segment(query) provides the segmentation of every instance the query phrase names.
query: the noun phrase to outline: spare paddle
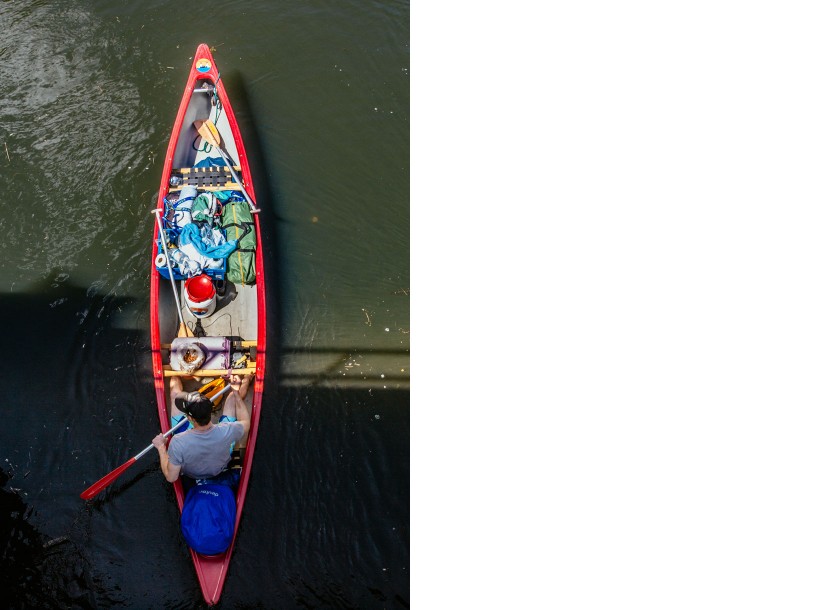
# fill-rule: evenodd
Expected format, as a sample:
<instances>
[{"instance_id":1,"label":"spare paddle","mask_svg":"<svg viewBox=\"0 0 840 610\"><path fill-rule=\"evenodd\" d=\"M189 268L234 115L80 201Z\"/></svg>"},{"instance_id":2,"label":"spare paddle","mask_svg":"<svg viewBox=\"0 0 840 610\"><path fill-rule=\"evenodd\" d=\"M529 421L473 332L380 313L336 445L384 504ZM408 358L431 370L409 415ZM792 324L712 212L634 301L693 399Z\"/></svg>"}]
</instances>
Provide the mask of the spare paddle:
<instances>
[{"instance_id":1,"label":"spare paddle","mask_svg":"<svg viewBox=\"0 0 840 610\"><path fill-rule=\"evenodd\" d=\"M156 215L157 222L161 244L165 257L170 281L175 299L177 311L180 322L177 337L191 337L194 335L186 325L183 318L180 301L174 278L173 271L168 251L168 244L165 235L159 209L155 209L152 213Z\"/></svg>"},{"instance_id":2,"label":"spare paddle","mask_svg":"<svg viewBox=\"0 0 840 610\"><path fill-rule=\"evenodd\" d=\"M192 123L202 138L212 145L221 156L229 169L234 180L239 186L253 213L259 212L255 205L251 199L233 167L233 164L223 147L221 137L215 125L209 120L202 121L198 120Z\"/></svg>"},{"instance_id":3,"label":"spare paddle","mask_svg":"<svg viewBox=\"0 0 840 610\"><path fill-rule=\"evenodd\" d=\"M140 458L153 448L154 444L152 443L139 453L92 485L80 494L80 497L85 500L89 500L115 481L118 477ZM163 435L168 437L189 420L185 417ZM220 391L212 396L209 400L214 401L232 387L226 384Z\"/></svg>"},{"instance_id":4,"label":"spare paddle","mask_svg":"<svg viewBox=\"0 0 840 610\"><path fill-rule=\"evenodd\" d=\"M212 400L214 404L214 411L221 403L222 397L220 393L216 394L214 390L225 387L225 379L219 377L212 380L199 388L198 392L204 396L208 396L213 392L214 396Z\"/></svg>"}]
</instances>

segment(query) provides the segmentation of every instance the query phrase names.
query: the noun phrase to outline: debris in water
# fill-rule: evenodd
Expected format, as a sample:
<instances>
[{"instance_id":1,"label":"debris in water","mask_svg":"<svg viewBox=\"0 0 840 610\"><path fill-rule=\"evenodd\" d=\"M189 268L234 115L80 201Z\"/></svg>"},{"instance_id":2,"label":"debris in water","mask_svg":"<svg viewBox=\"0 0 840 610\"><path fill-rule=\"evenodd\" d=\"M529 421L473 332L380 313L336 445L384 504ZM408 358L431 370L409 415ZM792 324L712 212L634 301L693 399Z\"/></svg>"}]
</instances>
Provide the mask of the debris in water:
<instances>
[{"instance_id":1,"label":"debris in water","mask_svg":"<svg viewBox=\"0 0 840 610\"><path fill-rule=\"evenodd\" d=\"M69 536L61 536L47 542L43 546L43 548L46 549L61 543L69 541Z\"/></svg>"}]
</instances>

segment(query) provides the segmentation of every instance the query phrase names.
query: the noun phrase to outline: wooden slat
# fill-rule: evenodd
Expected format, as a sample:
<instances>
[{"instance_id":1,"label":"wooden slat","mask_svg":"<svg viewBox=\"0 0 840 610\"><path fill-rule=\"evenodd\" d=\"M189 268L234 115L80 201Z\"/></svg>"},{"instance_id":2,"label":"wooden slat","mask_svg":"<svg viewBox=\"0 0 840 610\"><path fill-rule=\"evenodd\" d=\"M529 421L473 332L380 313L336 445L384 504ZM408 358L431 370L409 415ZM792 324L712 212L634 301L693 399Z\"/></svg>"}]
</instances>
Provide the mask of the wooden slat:
<instances>
[{"instance_id":1,"label":"wooden slat","mask_svg":"<svg viewBox=\"0 0 840 610\"><path fill-rule=\"evenodd\" d=\"M165 377L183 377L187 376L204 377L218 377L231 374L256 373L256 363L249 363L245 368L229 369L199 369L191 373L184 371L172 370L170 365L163 365L163 372Z\"/></svg>"}]
</instances>

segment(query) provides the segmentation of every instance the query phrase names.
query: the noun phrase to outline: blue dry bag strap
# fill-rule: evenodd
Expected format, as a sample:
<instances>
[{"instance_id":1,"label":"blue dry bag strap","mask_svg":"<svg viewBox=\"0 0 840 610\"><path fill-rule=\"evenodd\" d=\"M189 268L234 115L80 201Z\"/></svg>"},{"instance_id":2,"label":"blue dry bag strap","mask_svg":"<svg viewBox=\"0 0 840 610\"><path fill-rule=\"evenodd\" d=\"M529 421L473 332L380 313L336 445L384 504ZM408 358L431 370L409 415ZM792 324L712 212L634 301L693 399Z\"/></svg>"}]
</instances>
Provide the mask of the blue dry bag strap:
<instances>
[{"instance_id":1,"label":"blue dry bag strap","mask_svg":"<svg viewBox=\"0 0 840 610\"><path fill-rule=\"evenodd\" d=\"M188 196L178 200L173 204L172 205L173 208L177 209L181 203L182 203L194 200L197 197L193 195L194 196Z\"/></svg>"}]
</instances>

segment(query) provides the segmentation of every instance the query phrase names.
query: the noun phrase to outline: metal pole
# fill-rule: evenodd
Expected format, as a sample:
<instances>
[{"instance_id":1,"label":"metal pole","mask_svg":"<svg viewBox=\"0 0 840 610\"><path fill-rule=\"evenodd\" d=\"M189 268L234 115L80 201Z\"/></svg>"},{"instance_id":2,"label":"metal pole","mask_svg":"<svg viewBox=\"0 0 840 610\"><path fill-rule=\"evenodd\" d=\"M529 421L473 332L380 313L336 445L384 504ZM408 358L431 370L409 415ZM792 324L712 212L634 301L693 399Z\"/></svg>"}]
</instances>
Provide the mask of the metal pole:
<instances>
[{"instance_id":1,"label":"metal pole","mask_svg":"<svg viewBox=\"0 0 840 610\"><path fill-rule=\"evenodd\" d=\"M168 252L167 242L164 236L165 235L159 209L155 209L152 213L156 216L162 248L164 252L169 273L170 281L175 299L179 319L182 326L186 328L181 309L180 300L175 283L174 276Z\"/></svg>"}]
</instances>

